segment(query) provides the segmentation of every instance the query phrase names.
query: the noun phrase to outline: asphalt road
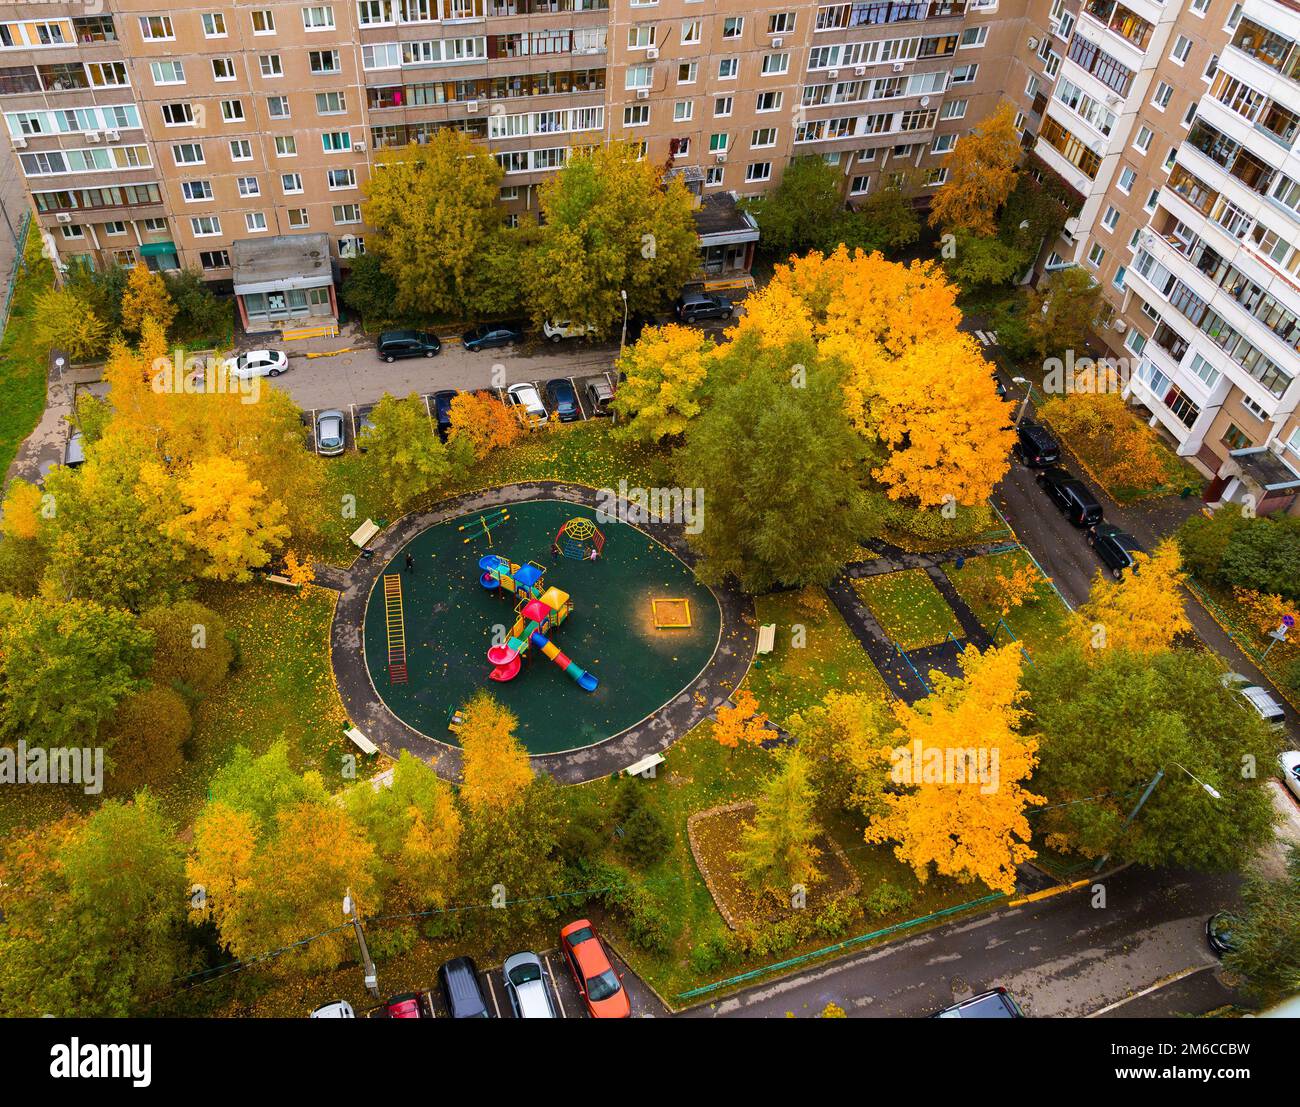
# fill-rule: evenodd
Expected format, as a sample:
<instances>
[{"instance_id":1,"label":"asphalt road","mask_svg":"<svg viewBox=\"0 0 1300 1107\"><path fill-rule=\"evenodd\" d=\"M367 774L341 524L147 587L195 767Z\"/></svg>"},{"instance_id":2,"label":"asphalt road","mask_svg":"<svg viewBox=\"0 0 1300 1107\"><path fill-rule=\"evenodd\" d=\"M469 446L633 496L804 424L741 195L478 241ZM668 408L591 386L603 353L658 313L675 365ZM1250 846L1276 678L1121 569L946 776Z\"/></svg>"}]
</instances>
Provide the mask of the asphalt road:
<instances>
[{"instance_id":1,"label":"asphalt road","mask_svg":"<svg viewBox=\"0 0 1300 1107\"><path fill-rule=\"evenodd\" d=\"M1179 991L1158 999L1163 988L1107 1011L1108 1017L1150 1017L1160 1005L1188 1014L1221 1006L1227 991L1213 979L1217 961L1206 944L1203 928L1208 915L1235 902L1238 876L1159 872L1129 867L1103 884L1105 906L1095 906L1091 887L943 927L689 1010L685 1017L813 1017L834 1001L852 1017L925 1017L968 995L999 985L1007 987L1031 1017L1077 1017L1091 1015L1191 968L1210 979L1191 985L1178 981Z\"/></svg>"}]
</instances>

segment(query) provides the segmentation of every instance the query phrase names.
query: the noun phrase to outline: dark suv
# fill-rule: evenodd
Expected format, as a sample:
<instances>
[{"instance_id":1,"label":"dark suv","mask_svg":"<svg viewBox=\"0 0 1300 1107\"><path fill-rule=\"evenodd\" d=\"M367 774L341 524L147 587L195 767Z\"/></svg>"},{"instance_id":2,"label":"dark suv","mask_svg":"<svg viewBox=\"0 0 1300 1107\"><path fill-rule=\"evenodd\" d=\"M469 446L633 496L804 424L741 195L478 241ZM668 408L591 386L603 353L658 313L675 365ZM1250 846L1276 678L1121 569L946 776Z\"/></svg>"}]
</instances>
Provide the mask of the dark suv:
<instances>
[{"instance_id":1,"label":"dark suv","mask_svg":"<svg viewBox=\"0 0 1300 1107\"><path fill-rule=\"evenodd\" d=\"M1040 424L1028 419L1022 419L1016 428L1017 440L1013 448L1016 455L1023 464L1036 468L1054 465L1060 460L1060 451L1059 444Z\"/></svg>"},{"instance_id":2,"label":"dark suv","mask_svg":"<svg viewBox=\"0 0 1300 1107\"><path fill-rule=\"evenodd\" d=\"M390 363L400 358L417 357L434 357L440 352L441 344L437 336L429 333L409 330L383 332L378 340L378 352L384 361Z\"/></svg>"},{"instance_id":3,"label":"dark suv","mask_svg":"<svg viewBox=\"0 0 1300 1107\"><path fill-rule=\"evenodd\" d=\"M969 998L942 1010L931 1017L940 1018L986 1019L1025 1018L1023 1012L1005 987L998 987Z\"/></svg>"},{"instance_id":4,"label":"dark suv","mask_svg":"<svg viewBox=\"0 0 1300 1107\"><path fill-rule=\"evenodd\" d=\"M680 321L688 323L701 319L726 319L732 316L733 304L723 296L713 296L700 293L686 293L679 297L675 303L674 311Z\"/></svg>"},{"instance_id":5,"label":"dark suv","mask_svg":"<svg viewBox=\"0 0 1300 1107\"><path fill-rule=\"evenodd\" d=\"M491 1018L480 984L477 967L470 957L457 957L443 964L438 971L439 981L445 1002L452 1018Z\"/></svg>"},{"instance_id":6,"label":"dark suv","mask_svg":"<svg viewBox=\"0 0 1300 1107\"><path fill-rule=\"evenodd\" d=\"M1135 566L1135 553L1146 553L1133 536L1111 524L1102 523L1089 530L1087 540L1110 571L1115 580L1122 579L1124 570Z\"/></svg>"},{"instance_id":7,"label":"dark suv","mask_svg":"<svg viewBox=\"0 0 1300 1107\"><path fill-rule=\"evenodd\" d=\"M1036 480L1039 485L1073 525L1080 528L1092 527L1101 522L1104 510L1085 485L1063 468L1053 466L1044 469L1037 474Z\"/></svg>"}]
</instances>

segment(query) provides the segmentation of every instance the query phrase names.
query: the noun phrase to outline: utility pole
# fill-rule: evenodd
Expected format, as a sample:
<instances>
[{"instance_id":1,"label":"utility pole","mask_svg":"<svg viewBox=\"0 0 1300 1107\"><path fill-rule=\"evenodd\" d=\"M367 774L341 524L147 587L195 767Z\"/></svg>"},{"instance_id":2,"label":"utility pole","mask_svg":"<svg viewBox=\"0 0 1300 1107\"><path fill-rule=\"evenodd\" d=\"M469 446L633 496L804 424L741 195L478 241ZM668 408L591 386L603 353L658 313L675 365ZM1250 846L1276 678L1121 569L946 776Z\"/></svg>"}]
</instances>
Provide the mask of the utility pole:
<instances>
[{"instance_id":1,"label":"utility pole","mask_svg":"<svg viewBox=\"0 0 1300 1107\"><path fill-rule=\"evenodd\" d=\"M376 998L380 998L380 993L378 988L376 967L370 956L358 912L349 887L343 901L343 910L345 917L350 917L354 927L360 950L362 962L365 974L364 981L367 990Z\"/></svg>"}]
</instances>

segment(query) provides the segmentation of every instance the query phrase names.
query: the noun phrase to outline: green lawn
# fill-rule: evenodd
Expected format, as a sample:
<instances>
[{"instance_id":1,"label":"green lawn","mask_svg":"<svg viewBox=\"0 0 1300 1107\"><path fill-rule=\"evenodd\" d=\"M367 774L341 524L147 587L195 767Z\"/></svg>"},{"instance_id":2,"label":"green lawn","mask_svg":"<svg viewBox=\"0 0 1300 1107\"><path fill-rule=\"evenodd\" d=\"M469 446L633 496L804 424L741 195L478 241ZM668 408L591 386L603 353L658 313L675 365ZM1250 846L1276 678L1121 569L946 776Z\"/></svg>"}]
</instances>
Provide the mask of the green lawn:
<instances>
[{"instance_id":1,"label":"green lawn","mask_svg":"<svg viewBox=\"0 0 1300 1107\"><path fill-rule=\"evenodd\" d=\"M757 697L761 709L781 725L791 716L823 701L830 691L886 693L882 678L849 628L821 588L759 596L755 600L757 624L777 624L774 652L757 659L744 684ZM796 628L802 628L802 638L796 639Z\"/></svg>"},{"instance_id":2,"label":"green lawn","mask_svg":"<svg viewBox=\"0 0 1300 1107\"><path fill-rule=\"evenodd\" d=\"M34 338L34 301L39 294L52 286L52 272L49 262L41 257L39 235L30 235L26 255L27 270L18 274L8 322L0 346L0 393L5 397L0 409L0 475L7 472L22 442L34 429L45 407L48 349L39 347Z\"/></svg>"},{"instance_id":3,"label":"green lawn","mask_svg":"<svg viewBox=\"0 0 1300 1107\"><path fill-rule=\"evenodd\" d=\"M909 650L941 643L951 634L960 639L963 630L946 602L923 569L911 569L853 580L854 589L888 636L905 650Z\"/></svg>"},{"instance_id":4,"label":"green lawn","mask_svg":"<svg viewBox=\"0 0 1300 1107\"><path fill-rule=\"evenodd\" d=\"M1007 577L1020 568L1029 567L1041 577L1031 600L1011 610L1005 617L1005 622L1031 655L1045 654L1060 644L1068 629L1069 611L1046 578L1042 578L1028 553L1017 549L1005 553L969 559L960 570L950 565L945 567L946 574L957 590L971 607L981 624L992 633L1001 615L1000 605L988 598L996 576ZM1009 640L1005 629L998 628L995 640L1002 644Z\"/></svg>"}]
</instances>

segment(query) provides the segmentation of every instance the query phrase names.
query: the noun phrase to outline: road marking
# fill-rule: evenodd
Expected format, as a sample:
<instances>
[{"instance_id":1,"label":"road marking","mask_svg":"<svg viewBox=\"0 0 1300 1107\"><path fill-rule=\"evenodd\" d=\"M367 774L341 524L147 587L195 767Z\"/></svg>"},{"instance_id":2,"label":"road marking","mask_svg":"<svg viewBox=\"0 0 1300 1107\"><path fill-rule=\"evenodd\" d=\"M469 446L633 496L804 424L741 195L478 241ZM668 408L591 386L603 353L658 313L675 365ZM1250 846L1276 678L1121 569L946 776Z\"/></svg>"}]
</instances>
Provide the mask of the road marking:
<instances>
[{"instance_id":1,"label":"road marking","mask_svg":"<svg viewBox=\"0 0 1300 1107\"><path fill-rule=\"evenodd\" d=\"M547 955L543 953L542 960L546 967L546 973L551 985L551 989L555 999L562 1018L568 1017L556 980L555 974Z\"/></svg>"},{"instance_id":2,"label":"road marking","mask_svg":"<svg viewBox=\"0 0 1300 1107\"><path fill-rule=\"evenodd\" d=\"M484 975L497 1018L501 1018L501 1011L496 994L492 979L491 973L485 973Z\"/></svg>"},{"instance_id":3,"label":"road marking","mask_svg":"<svg viewBox=\"0 0 1300 1107\"><path fill-rule=\"evenodd\" d=\"M570 376L566 378L569 382L574 391L575 401L581 416L581 421L587 421L589 418L583 406L580 392L574 377Z\"/></svg>"},{"instance_id":4,"label":"road marking","mask_svg":"<svg viewBox=\"0 0 1300 1107\"><path fill-rule=\"evenodd\" d=\"M1190 976L1215 967L1214 963L1186 969L1157 981L1151 985L1123 999L1116 1001L1086 1015L1085 1018L1096 1018L1118 1008Z\"/></svg>"}]
</instances>

